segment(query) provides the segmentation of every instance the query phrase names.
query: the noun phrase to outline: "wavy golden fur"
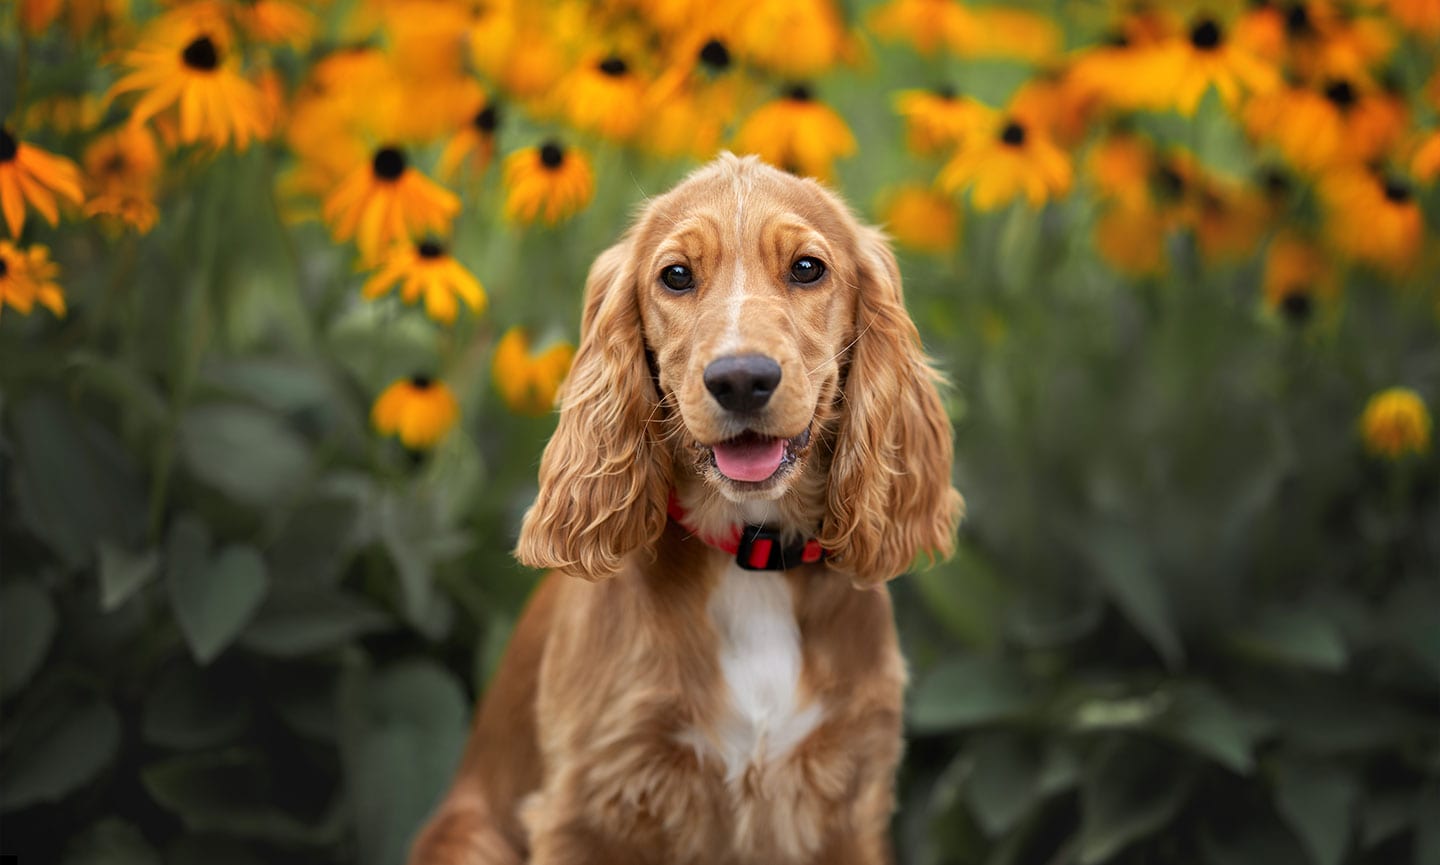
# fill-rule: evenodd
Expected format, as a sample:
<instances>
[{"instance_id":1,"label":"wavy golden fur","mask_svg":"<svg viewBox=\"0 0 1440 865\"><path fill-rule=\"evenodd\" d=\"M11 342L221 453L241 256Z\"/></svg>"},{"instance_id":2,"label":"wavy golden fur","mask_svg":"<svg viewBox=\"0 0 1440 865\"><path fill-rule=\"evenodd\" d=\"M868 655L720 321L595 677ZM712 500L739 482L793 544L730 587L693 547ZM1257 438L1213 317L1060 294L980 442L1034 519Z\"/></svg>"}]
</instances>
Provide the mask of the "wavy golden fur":
<instances>
[{"instance_id":1,"label":"wavy golden fur","mask_svg":"<svg viewBox=\"0 0 1440 865\"><path fill-rule=\"evenodd\" d=\"M551 570L522 616L500 670L482 702L457 779L412 848L412 865L499 865L503 863L887 863L893 773L900 754L904 673L885 586L919 555L949 555L962 504L951 483L951 433L930 365L903 305L899 269L881 233L860 224L836 196L817 183L726 154L648 204L628 232L596 260L587 283L580 347L561 398L560 423L541 460L539 493L523 524L516 556L527 565ZM763 523L824 544L827 561L782 571L746 572L705 540L745 523ZM711 377L719 359L759 356L778 372L760 407L725 404ZM738 441L761 441L784 458L764 481L738 481L720 469ZM793 275L801 257L821 264L822 277L803 282ZM679 265L694 281L678 290L658 277ZM683 527L666 515L672 495L687 511Z\"/></svg>"}]
</instances>

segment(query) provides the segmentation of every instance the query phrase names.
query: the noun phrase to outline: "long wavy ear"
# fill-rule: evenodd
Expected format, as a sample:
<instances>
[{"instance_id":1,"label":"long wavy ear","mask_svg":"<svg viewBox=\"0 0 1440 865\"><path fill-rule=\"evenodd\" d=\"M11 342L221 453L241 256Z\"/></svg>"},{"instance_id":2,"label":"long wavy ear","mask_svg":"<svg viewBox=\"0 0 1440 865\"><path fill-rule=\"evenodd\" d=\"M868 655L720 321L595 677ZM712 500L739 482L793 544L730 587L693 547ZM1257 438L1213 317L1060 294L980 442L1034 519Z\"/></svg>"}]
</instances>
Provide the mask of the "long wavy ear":
<instances>
[{"instance_id":1,"label":"long wavy ear","mask_svg":"<svg viewBox=\"0 0 1440 865\"><path fill-rule=\"evenodd\" d=\"M856 309L856 339L851 351L844 391L845 410L833 455L827 499L828 510L820 540L833 554L833 565L848 574L861 587L877 585L906 571L918 554L946 557L953 553L955 532L964 503L952 485L953 433L937 389L941 379L922 351L918 332L903 306L899 268L884 236L875 229L861 228L857 252L860 263Z\"/></svg>"},{"instance_id":2,"label":"long wavy ear","mask_svg":"<svg viewBox=\"0 0 1440 865\"><path fill-rule=\"evenodd\" d=\"M658 396L646 360L629 238L603 252L593 264L587 282L580 342L571 370L562 390L559 422L541 460L538 497L524 518L515 556L526 566L558 570L594 581L614 575L629 552L652 545L664 529L669 485L669 461L663 458L656 421Z\"/></svg>"}]
</instances>

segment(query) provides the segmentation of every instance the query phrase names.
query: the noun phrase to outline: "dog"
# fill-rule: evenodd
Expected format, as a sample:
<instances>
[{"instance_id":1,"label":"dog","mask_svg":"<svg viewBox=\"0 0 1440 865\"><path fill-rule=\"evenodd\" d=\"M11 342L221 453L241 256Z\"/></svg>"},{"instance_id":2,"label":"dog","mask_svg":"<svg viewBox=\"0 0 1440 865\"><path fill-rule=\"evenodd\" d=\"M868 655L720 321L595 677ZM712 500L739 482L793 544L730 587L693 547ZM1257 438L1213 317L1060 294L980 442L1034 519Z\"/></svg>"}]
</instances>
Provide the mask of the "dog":
<instances>
[{"instance_id":1,"label":"dog","mask_svg":"<svg viewBox=\"0 0 1440 865\"><path fill-rule=\"evenodd\" d=\"M817 182L726 153L647 204L620 240L596 259L587 280L579 346L561 396L558 426L541 459L538 497L523 519L516 555L527 566L549 570L525 610L476 718L455 782L412 846L411 865L889 863L894 774L902 751L902 700L906 678L886 584L921 556L949 556L963 504L951 481L952 430L937 389L939 379L903 306L899 268L882 232L862 224L836 195Z\"/></svg>"}]
</instances>

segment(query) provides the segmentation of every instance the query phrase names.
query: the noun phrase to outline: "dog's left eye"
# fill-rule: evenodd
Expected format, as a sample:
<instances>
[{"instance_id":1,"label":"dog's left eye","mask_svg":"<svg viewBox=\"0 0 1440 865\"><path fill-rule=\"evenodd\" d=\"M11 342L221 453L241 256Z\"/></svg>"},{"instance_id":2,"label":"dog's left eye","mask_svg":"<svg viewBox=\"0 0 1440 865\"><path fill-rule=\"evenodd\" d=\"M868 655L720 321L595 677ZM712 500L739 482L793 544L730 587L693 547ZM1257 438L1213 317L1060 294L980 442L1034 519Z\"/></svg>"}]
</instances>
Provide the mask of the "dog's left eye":
<instances>
[{"instance_id":1,"label":"dog's left eye","mask_svg":"<svg viewBox=\"0 0 1440 865\"><path fill-rule=\"evenodd\" d=\"M796 283L805 284L813 283L820 279L826 271L824 263L813 257L807 256L798 259L792 264L790 272L791 279Z\"/></svg>"},{"instance_id":2,"label":"dog's left eye","mask_svg":"<svg viewBox=\"0 0 1440 865\"><path fill-rule=\"evenodd\" d=\"M693 272L686 266L677 264L669 266L663 269L660 275L661 282L672 291L686 291L694 286Z\"/></svg>"}]
</instances>

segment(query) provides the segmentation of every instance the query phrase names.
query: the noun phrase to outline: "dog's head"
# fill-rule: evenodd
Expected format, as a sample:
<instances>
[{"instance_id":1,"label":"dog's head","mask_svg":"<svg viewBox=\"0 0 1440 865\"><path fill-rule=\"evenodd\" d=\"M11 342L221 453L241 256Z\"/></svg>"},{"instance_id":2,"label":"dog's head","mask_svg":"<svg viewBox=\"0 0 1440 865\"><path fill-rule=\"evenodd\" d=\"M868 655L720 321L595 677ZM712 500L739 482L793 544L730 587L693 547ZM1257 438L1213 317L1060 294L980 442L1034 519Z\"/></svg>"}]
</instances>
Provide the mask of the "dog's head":
<instances>
[{"instance_id":1,"label":"dog's head","mask_svg":"<svg viewBox=\"0 0 1440 865\"><path fill-rule=\"evenodd\" d=\"M952 435L936 389L936 375L920 350L918 335L903 307L898 266L880 232L860 224L837 197L817 183L726 154L648 204L625 236L596 260L587 283L580 345L563 393L559 425L541 460L539 497L525 518L517 553L522 562L596 580L613 574L628 553L652 545L666 526L668 497L677 487L705 520L735 522L759 512L797 533L818 534L834 565L865 585L900 574L918 553L949 554L962 502L951 485Z\"/></svg>"}]
</instances>

